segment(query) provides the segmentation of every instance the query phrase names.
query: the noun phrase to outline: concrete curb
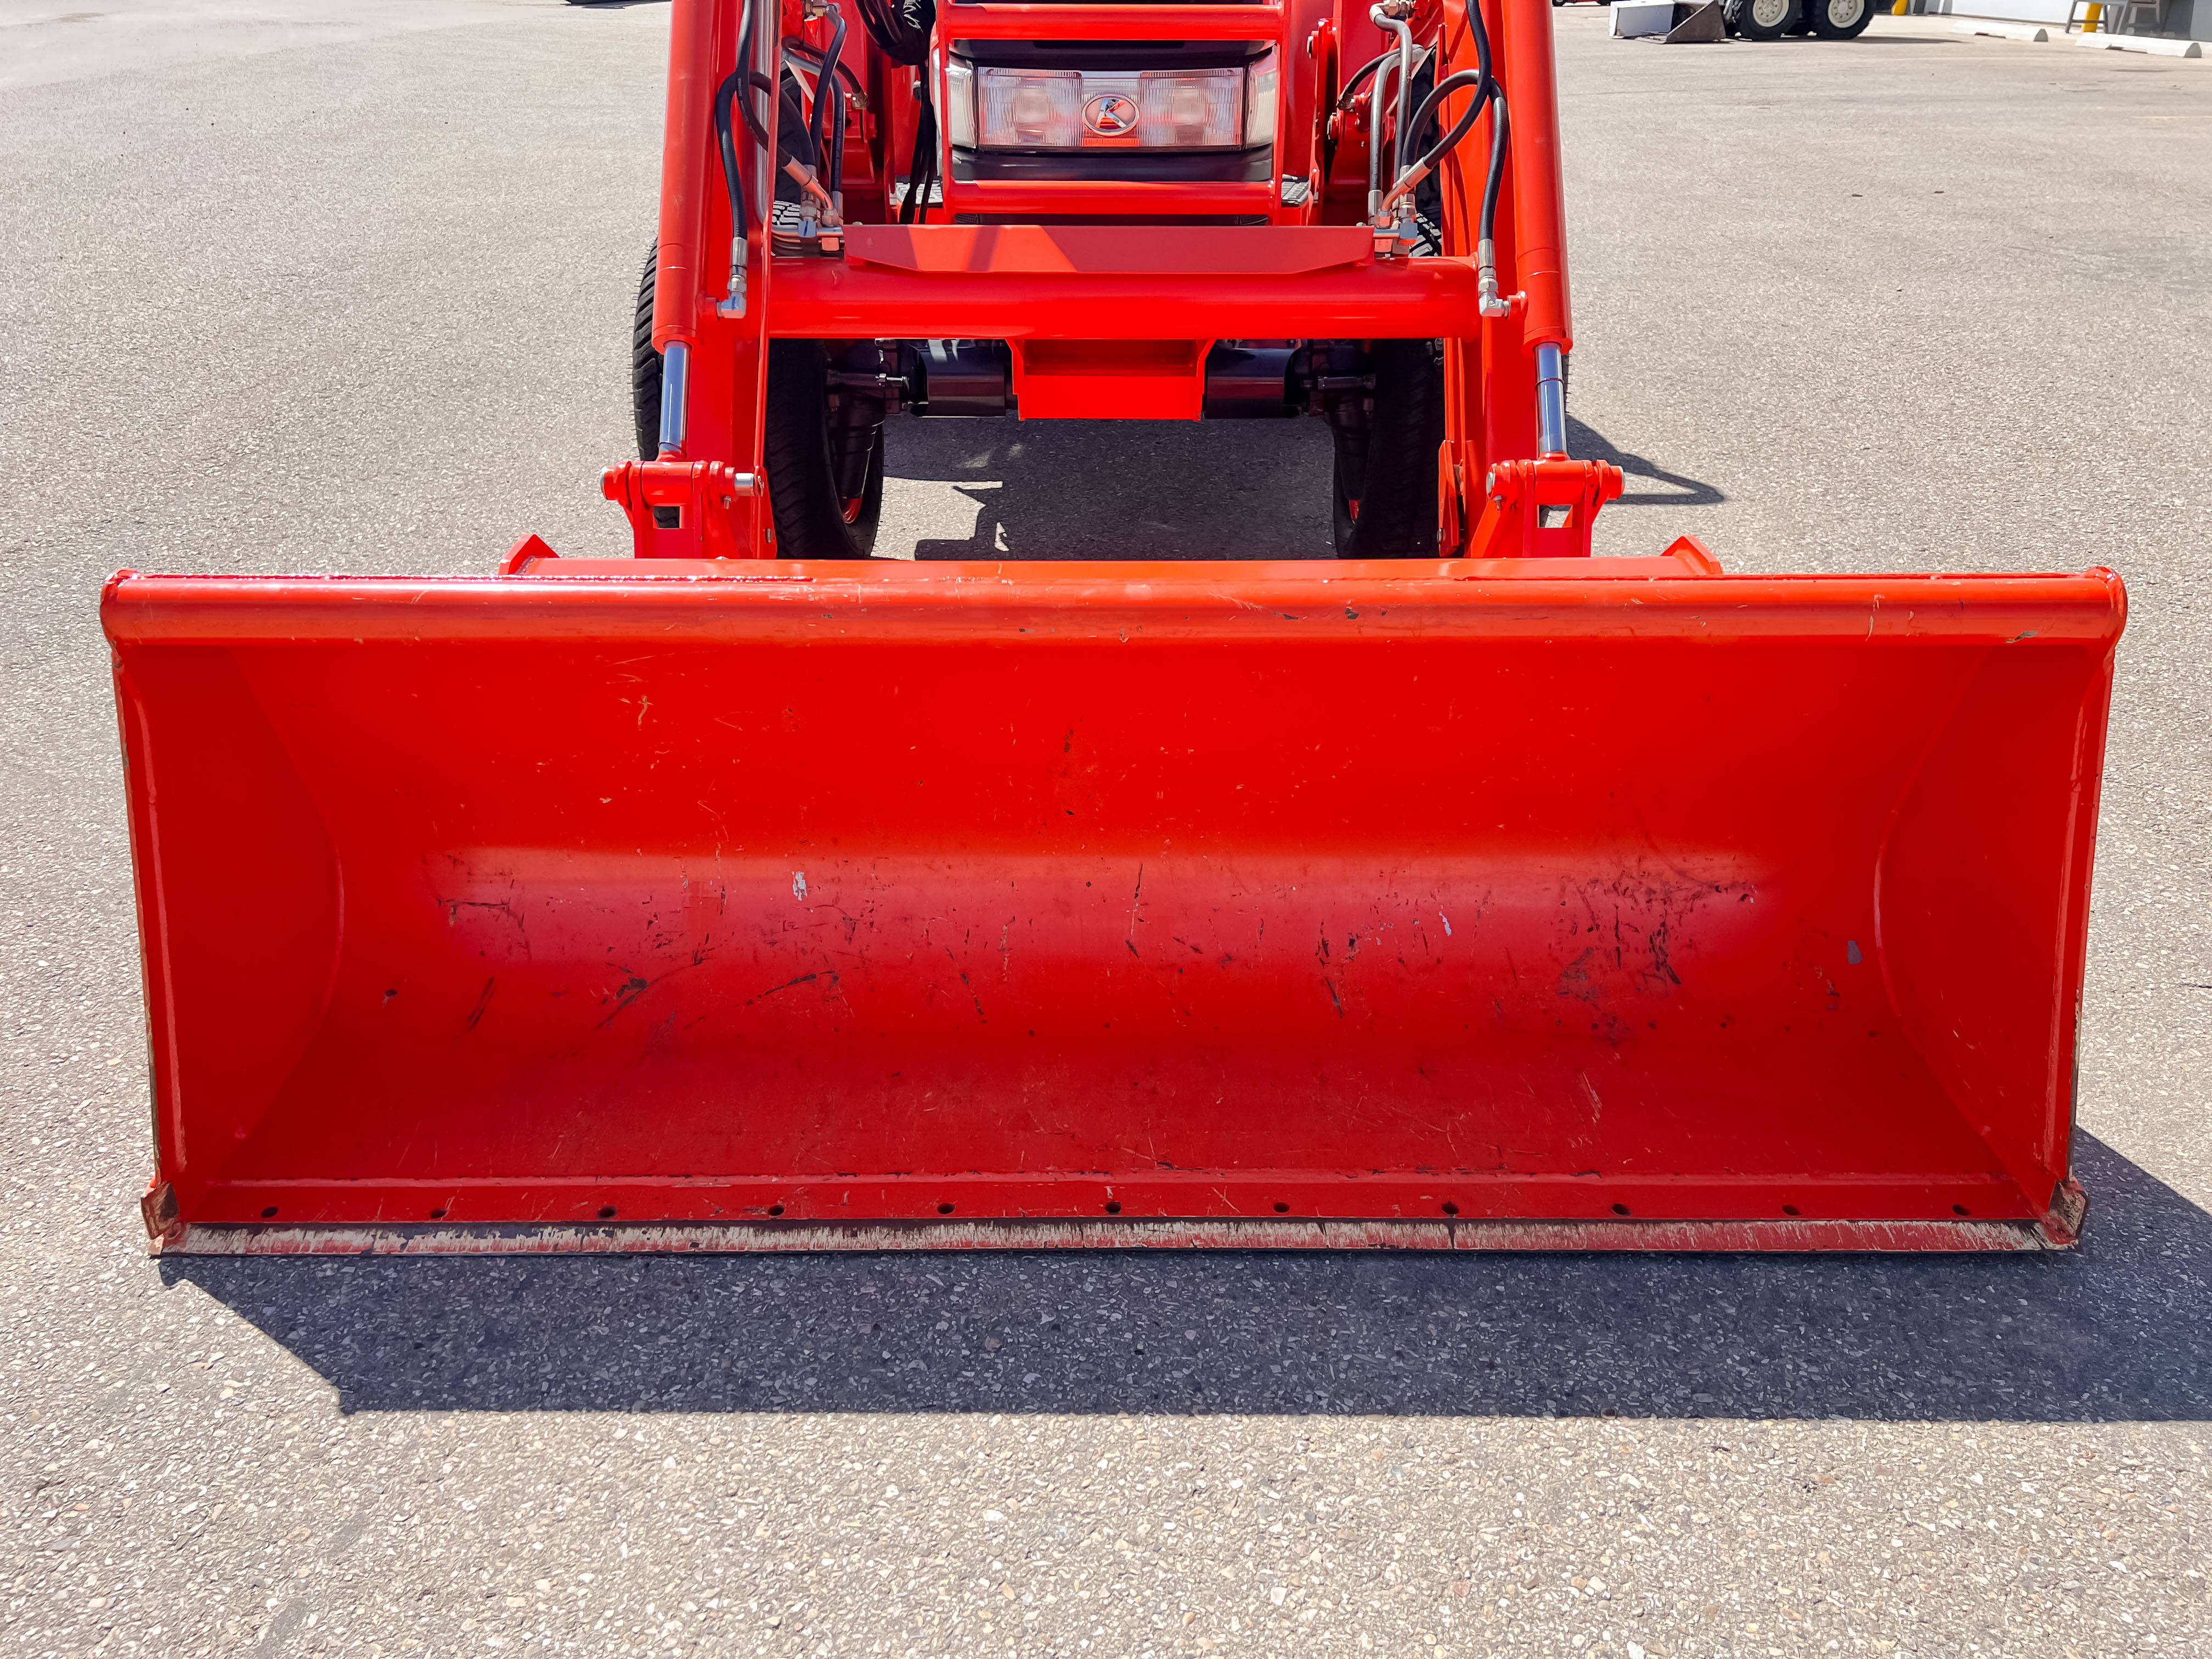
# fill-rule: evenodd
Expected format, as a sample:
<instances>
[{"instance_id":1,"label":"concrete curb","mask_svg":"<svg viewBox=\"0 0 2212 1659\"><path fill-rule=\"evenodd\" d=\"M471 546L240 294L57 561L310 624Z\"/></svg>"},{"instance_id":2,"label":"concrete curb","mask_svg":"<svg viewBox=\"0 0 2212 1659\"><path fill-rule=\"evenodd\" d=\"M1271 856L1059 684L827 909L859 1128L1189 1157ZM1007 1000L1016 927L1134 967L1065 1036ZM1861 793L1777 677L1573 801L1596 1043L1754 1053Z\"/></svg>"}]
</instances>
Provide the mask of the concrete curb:
<instances>
[{"instance_id":1,"label":"concrete curb","mask_svg":"<svg viewBox=\"0 0 2212 1659\"><path fill-rule=\"evenodd\" d=\"M2117 50L2181 58L2200 58L2203 55L2203 44L2197 41L2118 35L2099 34L2082 37L2078 44L2094 49Z\"/></svg>"},{"instance_id":2,"label":"concrete curb","mask_svg":"<svg viewBox=\"0 0 2212 1659\"><path fill-rule=\"evenodd\" d=\"M1961 34L1991 37L2039 43L2048 41L2048 29L2042 25L1999 22L1984 20L1959 22L1954 27L1955 32Z\"/></svg>"}]
</instances>

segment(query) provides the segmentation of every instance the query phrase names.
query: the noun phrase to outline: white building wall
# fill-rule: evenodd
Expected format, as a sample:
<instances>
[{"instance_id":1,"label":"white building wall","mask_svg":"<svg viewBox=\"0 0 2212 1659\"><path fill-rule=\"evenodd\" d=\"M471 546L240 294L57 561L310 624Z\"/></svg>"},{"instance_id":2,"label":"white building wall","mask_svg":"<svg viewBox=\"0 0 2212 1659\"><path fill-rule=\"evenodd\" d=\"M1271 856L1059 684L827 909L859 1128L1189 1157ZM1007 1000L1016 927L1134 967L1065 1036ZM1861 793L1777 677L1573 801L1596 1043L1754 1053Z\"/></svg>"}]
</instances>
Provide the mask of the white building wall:
<instances>
[{"instance_id":1,"label":"white building wall","mask_svg":"<svg viewBox=\"0 0 2212 1659\"><path fill-rule=\"evenodd\" d=\"M2069 0L1913 0L1911 9L1916 14L1958 15L1963 18L1984 17L2054 26L2054 31L2066 23L2069 15ZM2212 40L2212 0L2167 0L2164 30L2152 31L2146 23L2132 33L2161 33L2172 38ZM2117 15L2121 9L2115 7L2107 9Z\"/></svg>"}]
</instances>

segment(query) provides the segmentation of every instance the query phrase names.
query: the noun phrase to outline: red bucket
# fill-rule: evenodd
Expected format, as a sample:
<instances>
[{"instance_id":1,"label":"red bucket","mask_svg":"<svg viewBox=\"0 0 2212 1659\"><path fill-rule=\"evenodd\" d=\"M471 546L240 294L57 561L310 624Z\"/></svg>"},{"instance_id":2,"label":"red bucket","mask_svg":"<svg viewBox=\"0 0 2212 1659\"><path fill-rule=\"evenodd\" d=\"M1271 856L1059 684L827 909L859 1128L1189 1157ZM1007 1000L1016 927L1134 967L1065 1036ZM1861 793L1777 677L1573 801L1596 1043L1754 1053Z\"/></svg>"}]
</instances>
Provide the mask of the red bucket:
<instances>
[{"instance_id":1,"label":"red bucket","mask_svg":"<svg viewBox=\"0 0 2212 1659\"><path fill-rule=\"evenodd\" d=\"M2080 1212L2067 1167L2075 1036L2106 705L2124 601L2115 576L1728 578L1670 560L1534 565L748 565L742 578L639 573L447 580L118 577L105 597L125 751L154 1057L158 1164L149 1220L167 1249L538 1249L1100 1243L1971 1249L2069 1244Z\"/></svg>"}]
</instances>

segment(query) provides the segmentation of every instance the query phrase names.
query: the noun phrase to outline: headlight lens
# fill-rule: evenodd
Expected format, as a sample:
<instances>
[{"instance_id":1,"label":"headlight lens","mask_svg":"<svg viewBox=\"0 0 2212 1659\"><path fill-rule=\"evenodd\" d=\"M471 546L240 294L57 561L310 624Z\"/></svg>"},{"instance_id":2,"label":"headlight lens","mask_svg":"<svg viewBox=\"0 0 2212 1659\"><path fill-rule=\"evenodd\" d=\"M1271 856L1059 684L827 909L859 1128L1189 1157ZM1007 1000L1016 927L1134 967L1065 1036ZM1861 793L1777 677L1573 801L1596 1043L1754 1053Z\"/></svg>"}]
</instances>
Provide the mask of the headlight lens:
<instances>
[{"instance_id":1,"label":"headlight lens","mask_svg":"<svg viewBox=\"0 0 2212 1659\"><path fill-rule=\"evenodd\" d=\"M945 64L945 125L950 143L959 148L975 148L977 141L973 70L964 60L949 57Z\"/></svg>"},{"instance_id":2,"label":"headlight lens","mask_svg":"<svg viewBox=\"0 0 2212 1659\"><path fill-rule=\"evenodd\" d=\"M1226 148L1273 141L1276 82L1273 53L1251 68L1107 73L975 66L956 58L946 62L945 121L954 146L1058 149L1095 148Z\"/></svg>"},{"instance_id":3,"label":"headlight lens","mask_svg":"<svg viewBox=\"0 0 2212 1659\"><path fill-rule=\"evenodd\" d=\"M1243 75L1238 70L1182 72L1160 71L1144 73L1137 77L1139 142L1146 147L1227 147L1237 144Z\"/></svg>"},{"instance_id":4,"label":"headlight lens","mask_svg":"<svg viewBox=\"0 0 2212 1659\"><path fill-rule=\"evenodd\" d=\"M1245 103L1244 142L1249 144L1272 143L1275 136L1278 75L1276 54L1271 51L1247 71Z\"/></svg>"},{"instance_id":5,"label":"headlight lens","mask_svg":"<svg viewBox=\"0 0 2212 1659\"><path fill-rule=\"evenodd\" d=\"M976 125L981 146L1057 149L1078 149L1082 142L1084 76L1079 71L1024 70L985 67L977 75Z\"/></svg>"}]
</instances>

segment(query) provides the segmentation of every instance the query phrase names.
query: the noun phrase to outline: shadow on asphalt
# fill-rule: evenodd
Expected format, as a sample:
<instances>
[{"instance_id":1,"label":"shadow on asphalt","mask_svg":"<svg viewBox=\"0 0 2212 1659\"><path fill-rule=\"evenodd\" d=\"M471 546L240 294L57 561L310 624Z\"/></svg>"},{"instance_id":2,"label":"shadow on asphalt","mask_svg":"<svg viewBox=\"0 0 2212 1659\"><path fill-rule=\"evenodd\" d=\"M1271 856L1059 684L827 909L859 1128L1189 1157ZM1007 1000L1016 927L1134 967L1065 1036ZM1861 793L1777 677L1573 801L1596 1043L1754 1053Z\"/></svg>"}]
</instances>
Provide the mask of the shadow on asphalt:
<instances>
[{"instance_id":1,"label":"shadow on asphalt","mask_svg":"<svg viewBox=\"0 0 2212 1659\"><path fill-rule=\"evenodd\" d=\"M334 1385L344 1410L533 1410L1590 1415L2040 1421L2203 1420L2212 1404L2212 1217L2091 1137L2079 1136L2076 1167L2093 1199L2086 1245L2074 1255L1761 1257L1141 1252L523 1259L166 1259L164 1280L194 1285L270 1334Z\"/></svg>"},{"instance_id":2,"label":"shadow on asphalt","mask_svg":"<svg viewBox=\"0 0 2212 1659\"><path fill-rule=\"evenodd\" d=\"M1332 465L1329 433L1318 420L1173 422L917 421L893 423L886 469L897 480L948 483L975 505L974 528L965 538L926 538L915 544L919 560L1322 558L1331 556L1328 495ZM1569 451L1577 457L1609 460L1629 474L1629 489L1612 507L1713 506L1728 499L1719 488L1615 447L1593 428L1569 417Z\"/></svg>"},{"instance_id":3,"label":"shadow on asphalt","mask_svg":"<svg viewBox=\"0 0 2212 1659\"><path fill-rule=\"evenodd\" d=\"M1182 560L1322 558L1329 556L1330 439L1318 419L1224 422L1135 422L968 420L903 421L888 428L886 470L894 479L947 483L975 505L974 529L965 538L934 538L915 543L916 559Z\"/></svg>"},{"instance_id":4,"label":"shadow on asphalt","mask_svg":"<svg viewBox=\"0 0 2212 1659\"><path fill-rule=\"evenodd\" d=\"M1645 480L1665 487L1658 489L1626 488L1608 510L1634 506L1700 507L1722 504L1728 499L1723 492L1711 483L1668 471L1643 456L1620 450L1597 431L1570 416L1567 422L1569 454L1579 459L1601 459L1620 467L1629 480Z\"/></svg>"}]
</instances>

